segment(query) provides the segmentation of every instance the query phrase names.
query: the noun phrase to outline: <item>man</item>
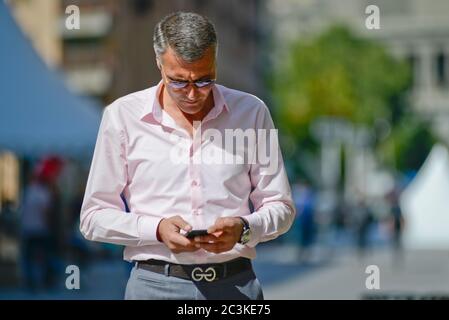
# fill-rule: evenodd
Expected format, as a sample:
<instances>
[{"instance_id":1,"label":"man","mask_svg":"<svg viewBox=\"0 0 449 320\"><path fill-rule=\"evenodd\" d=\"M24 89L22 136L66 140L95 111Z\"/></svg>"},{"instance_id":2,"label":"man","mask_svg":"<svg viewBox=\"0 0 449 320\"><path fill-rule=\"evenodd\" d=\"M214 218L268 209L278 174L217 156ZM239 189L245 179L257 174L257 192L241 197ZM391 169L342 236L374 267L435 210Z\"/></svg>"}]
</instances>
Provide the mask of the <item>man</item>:
<instances>
[{"instance_id":1,"label":"man","mask_svg":"<svg viewBox=\"0 0 449 320\"><path fill-rule=\"evenodd\" d=\"M255 246L260 242L270 240L289 230L295 215L290 188L277 143L277 136L268 140L275 148L269 164L261 162L255 150L265 145L263 138L248 144L243 153L252 161L199 161L206 155L223 155L229 160L230 151L221 146L219 136L246 130L262 132L273 131L274 127L268 110L262 101L251 95L215 84L217 43L214 27L206 18L194 13L177 12L166 17L156 25L154 36L154 47L162 79L158 85L123 97L106 107L100 127L81 212L80 230L87 239L125 245L124 259L135 263L128 282L125 295L125 299L263 299L263 292L252 268L251 259L255 258ZM207 235L188 238L185 233L193 229L207 229ZM122 195L130 212L126 213ZM249 199L255 208L250 212Z\"/></svg>"}]
</instances>

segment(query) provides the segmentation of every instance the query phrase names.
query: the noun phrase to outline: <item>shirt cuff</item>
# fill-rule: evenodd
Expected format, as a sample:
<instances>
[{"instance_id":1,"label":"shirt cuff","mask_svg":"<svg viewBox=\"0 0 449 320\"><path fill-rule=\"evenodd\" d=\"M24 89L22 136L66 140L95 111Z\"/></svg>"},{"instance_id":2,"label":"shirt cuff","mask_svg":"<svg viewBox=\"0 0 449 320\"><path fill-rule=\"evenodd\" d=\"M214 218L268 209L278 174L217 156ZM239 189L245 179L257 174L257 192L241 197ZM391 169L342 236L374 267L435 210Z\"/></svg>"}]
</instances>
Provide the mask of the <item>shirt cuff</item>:
<instances>
[{"instance_id":1,"label":"shirt cuff","mask_svg":"<svg viewBox=\"0 0 449 320\"><path fill-rule=\"evenodd\" d=\"M256 210L255 212L251 213L253 214L242 216L242 217L246 219L248 222L250 229L251 233L250 240L246 245L250 247L255 247L260 241L262 233L263 227L263 220Z\"/></svg>"},{"instance_id":2,"label":"shirt cuff","mask_svg":"<svg viewBox=\"0 0 449 320\"><path fill-rule=\"evenodd\" d=\"M150 216L140 215L138 222L138 232L140 239L139 245L149 245L160 244L157 238L156 234L158 225L162 218L148 217Z\"/></svg>"}]
</instances>

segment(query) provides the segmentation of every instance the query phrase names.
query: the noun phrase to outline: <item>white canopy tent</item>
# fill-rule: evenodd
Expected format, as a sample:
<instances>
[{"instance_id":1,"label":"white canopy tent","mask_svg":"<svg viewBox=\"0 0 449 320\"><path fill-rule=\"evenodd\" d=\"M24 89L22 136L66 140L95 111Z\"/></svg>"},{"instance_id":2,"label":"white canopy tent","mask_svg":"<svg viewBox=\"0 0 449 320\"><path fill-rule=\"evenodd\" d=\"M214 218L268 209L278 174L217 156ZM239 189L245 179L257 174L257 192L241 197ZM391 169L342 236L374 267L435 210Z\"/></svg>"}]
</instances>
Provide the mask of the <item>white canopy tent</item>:
<instances>
[{"instance_id":1,"label":"white canopy tent","mask_svg":"<svg viewBox=\"0 0 449 320\"><path fill-rule=\"evenodd\" d=\"M404 246L409 249L449 249L449 152L445 146L439 144L434 146L425 162L416 176L406 189L401 196L400 201L401 208L405 219L404 242Z\"/></svg>"},{"instance_id":2,"label":"white canopy tent","mask_svg":"<svg viewBox=\"0 0 449 320\"><path fill-rule=\"evenodd\" d=\"M79 158L89 158L93 150L101 116L101 108L89 100L72 94L64 85L61 75L47 68L16 24L3 0L0 0L0 144L0 150L10 150L21 156L37 157L51 153Z\"/></svg>"}]
</instances>

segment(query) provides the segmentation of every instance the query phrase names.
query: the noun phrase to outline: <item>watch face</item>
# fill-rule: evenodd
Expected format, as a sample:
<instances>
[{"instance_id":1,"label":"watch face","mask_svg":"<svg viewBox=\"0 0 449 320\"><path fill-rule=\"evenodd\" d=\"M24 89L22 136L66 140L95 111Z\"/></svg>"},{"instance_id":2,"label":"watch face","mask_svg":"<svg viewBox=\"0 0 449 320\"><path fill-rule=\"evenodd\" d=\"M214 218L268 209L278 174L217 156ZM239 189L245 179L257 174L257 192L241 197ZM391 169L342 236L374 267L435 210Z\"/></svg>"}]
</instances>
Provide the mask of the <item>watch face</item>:
<instances>
[{"instance_id":1,"label":"watch face","mask_svg":"<svg viewBox=\"0 0 449 320\"><path fill-rule=\"evenodd\" d=\"M251 229L248 229L244 231L241 238L241 244L247 244L245 243L249 242L251 233L250 230Z\"/></svg>"}]
</instances>

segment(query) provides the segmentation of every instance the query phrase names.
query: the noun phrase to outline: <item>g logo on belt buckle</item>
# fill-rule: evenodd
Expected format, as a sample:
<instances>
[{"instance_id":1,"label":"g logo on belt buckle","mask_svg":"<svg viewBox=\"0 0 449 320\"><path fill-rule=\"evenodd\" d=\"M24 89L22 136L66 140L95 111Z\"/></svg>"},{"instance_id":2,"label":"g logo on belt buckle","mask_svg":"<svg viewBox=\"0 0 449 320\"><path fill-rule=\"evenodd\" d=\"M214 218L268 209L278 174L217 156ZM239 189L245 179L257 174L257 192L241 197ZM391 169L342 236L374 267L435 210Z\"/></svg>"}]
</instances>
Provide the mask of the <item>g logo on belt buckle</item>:
<instances>
[{"instance_id":1,"label":"g logo on belt buckle","mask_svg":"<svg viewBox=\"0 0 449 320\"><path fill-rule=\"evenodd\" d=\"M200 281L204 279L209 282L210 282L216 279L216 272L214 268L212 267L207 268L204 272L203 269L199 267L197 267L193 269L191 273L191 276L194 281Z\"/></svg>"}]
</instances>

